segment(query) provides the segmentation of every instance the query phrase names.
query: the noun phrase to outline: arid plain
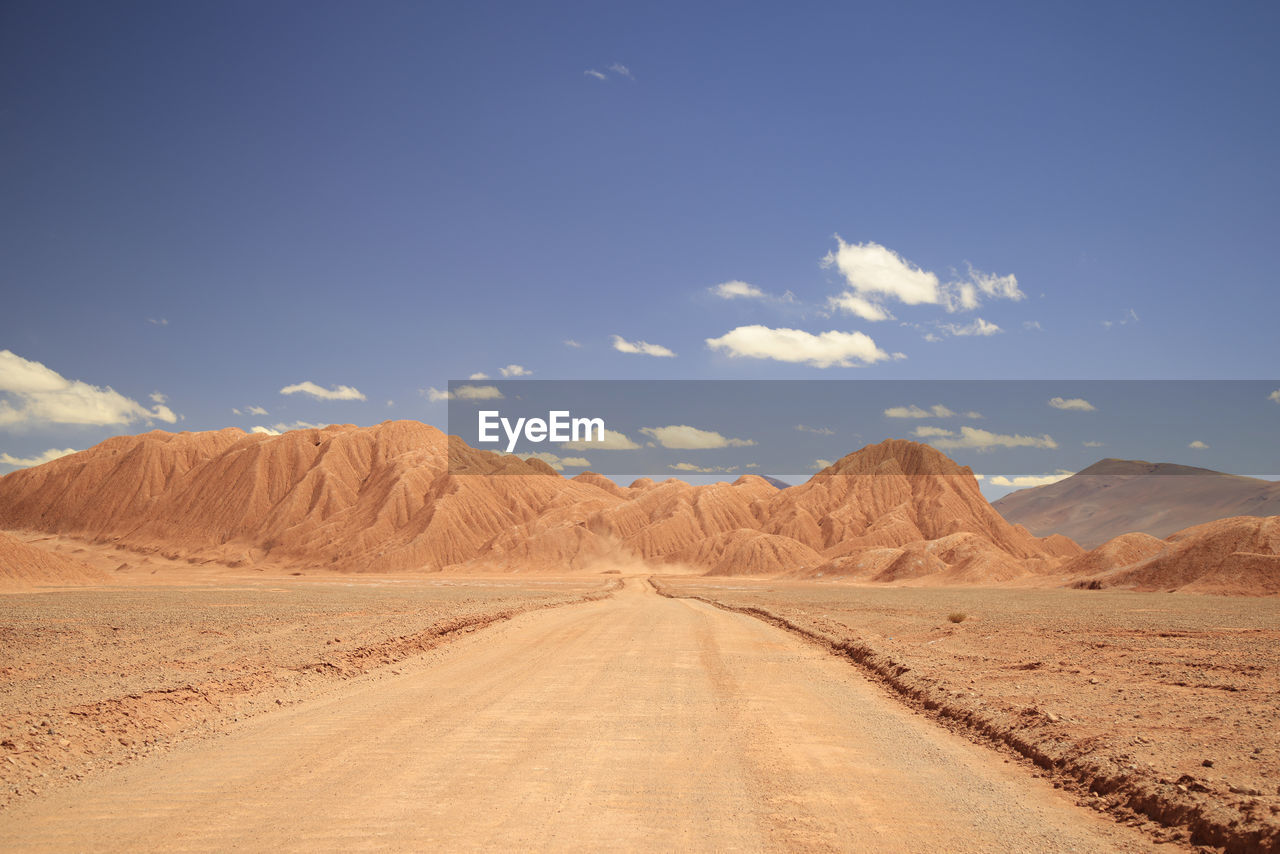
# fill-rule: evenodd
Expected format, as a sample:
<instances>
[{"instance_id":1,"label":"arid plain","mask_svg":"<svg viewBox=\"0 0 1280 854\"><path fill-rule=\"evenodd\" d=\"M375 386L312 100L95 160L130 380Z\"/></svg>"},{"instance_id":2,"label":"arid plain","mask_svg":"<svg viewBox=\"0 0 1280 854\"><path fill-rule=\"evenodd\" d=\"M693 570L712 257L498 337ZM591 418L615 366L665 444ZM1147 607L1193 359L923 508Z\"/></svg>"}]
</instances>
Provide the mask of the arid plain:
<instances>
[{"instance_id":1,"label":"arid plain","mask_svg":"<svg viewBox=\"0 0 1280 854\"><path fill-rule=\"evenodd\" d=\"M1087 551L1062 536L1037 537L993 511L968 471L921 444L888 441L853 453L804 485L781 490L758 477L701 488L675 481L620 486L592 474L566 479L542 466L475 452L411 421L369 428L336 427L267 437L232 431L119 437L80 454L0 478L5 578L0 617L6 655L0 667L0 846L13 850L403 849L1090 850L1274 850L1280 828L1280 755L1273 734L1280 707L1280 601L1274 596L1277 519L1253 516L1206 523L1159 540L1130 537ZM450 454L488 475L451 474Z\"/></svg>"}]
</instances>

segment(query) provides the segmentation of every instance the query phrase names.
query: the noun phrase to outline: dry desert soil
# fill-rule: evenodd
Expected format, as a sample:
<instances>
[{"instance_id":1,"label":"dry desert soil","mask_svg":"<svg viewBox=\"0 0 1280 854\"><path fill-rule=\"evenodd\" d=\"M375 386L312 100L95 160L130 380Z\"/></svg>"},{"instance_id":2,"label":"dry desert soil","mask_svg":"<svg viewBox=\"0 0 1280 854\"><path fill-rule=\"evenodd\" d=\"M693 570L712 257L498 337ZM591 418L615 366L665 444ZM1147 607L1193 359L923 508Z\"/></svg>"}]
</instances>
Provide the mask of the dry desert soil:
<instances>
[{"instance_id":1,"label":"dry desert soil","mask_svg":"<svg viewBox=\"0 0 1280 854\"><path fill-rule=\"evenodd\" d=\"M1277 837L1277 600L1070 590L895 588L599 572L566 577L351 576L188 567L175 564L106 586L31 590L0 596L0 785L0 851L423 850L1117 851L1271 850ZM111 560L90 548L81 559Z\"/></svg>"}]
</instances>

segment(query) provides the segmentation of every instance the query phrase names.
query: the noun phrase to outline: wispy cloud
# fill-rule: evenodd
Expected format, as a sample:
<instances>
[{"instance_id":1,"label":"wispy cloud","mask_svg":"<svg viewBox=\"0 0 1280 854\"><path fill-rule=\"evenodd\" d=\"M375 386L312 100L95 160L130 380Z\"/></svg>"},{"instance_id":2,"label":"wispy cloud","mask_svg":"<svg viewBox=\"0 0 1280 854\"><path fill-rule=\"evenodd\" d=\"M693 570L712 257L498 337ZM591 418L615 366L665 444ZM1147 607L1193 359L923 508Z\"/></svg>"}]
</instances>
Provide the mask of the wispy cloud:
<instances>
[{"instance_id":1,"label":"wispy cloud","mask_svg":"<svg viewBox=\"0 0 1280 854\"><path fill-rule=\"evenodd\" d=\"M612 348L622 353L635 354L641 354L656 357L675 357L676 353L663 345L653 344L642 340L630 341L615 333L612 337Z\"/></svg>"},{"instance_id":2,"label":"wispy cloud","mask_svg":"<svg viewBox=\"0 0 1280 854\"><path fill-rule=\"evenodd\" d=\"M576 349L580 349L583 345L575 339L564 339L563 344L568 347Z\"/></svg>"},{"instance_id":3,"label":"wispy cloud","mask_svg":"<svg viewBox=\"0 0 1280 854\"><path fill-rule=\"evenodd\" d=\"M1071 476L1075 473L1060 468L1055 474L1039 475L1021 475L1017 476L995 475L986 477L987 482L995 486L1025 488L1043 486L1058 482Z\"/></svg>"},{"instance_id":4,"label":"wispy cloud","mask_svg":"<svg viewBox=\"0 0 1280 854\"><path fill-rule=\"evenodd\" d=\"M21 468L36 466L78 452L72 448L63 449L49 449L33 457L16 457L8 453L0 453L0 464Z\"/></svg>"},{"instance_id":5,"label":"wispy cloud","mask_svg":"<svg viewBox=\"0 0 1280 854\"><path fill-rule=\"evenodd\" d=\"M780 295L771 294L752 284L739 280L732 280L720 283L708 289L714 295L722 299L729 300L739 299L773 303L794 303L796 299L795 295L789 290Z\"/></svg>"},{"instance_id":6,"label":"wispy cloud","mask_svg":"<svg viewBox=\"0 0 1280 854\"><path fill-rule=\"evenodd\" d=\"M1096 411L1096 407L1087 400L1080 398L1074 398L1068 399L1061 397L1053 397L1048 401L1048 405L1059 410L1091 412Z\"/></svg>"},{"instance_id":7,"label":"wispy cloud","mask_svg":"<svg viewBox=\"0 0 1280 854\"><path fill-rule=\"evenodd\" d=\"M421 394L425 395L429 402L436 402L447 401L452 399L477 401L482 400L493 400L504 399L504 395L497 387L489 385L484 386L462 385L452 391L440 390L433 387L419 390Z\"/></svg>"},{"instance_id":8,"label":"wispy cloud","mask_svg":"<svg viewBox=\"0 0 1280 854\"><path fill-rule=\"evenodd\" d=\"M161 326L165 326L169 325L168 319L163 317L154 318L152 317L147 317L147 322L152 325Z\"/></svg>"},{"instance_id":9,"label":"wispy cloud","mask_svg":"<svg viewBox=\"0 0 1280 854\"><path fill-rule=\"evenodd\" d=\"M1118 326L1125 326L1134 323L1140 322L1140 319L1134 310L1130 307L1120 320L1104 320L1100 322L1102 326L1109 329Z\"/></svg>"},{"instance_id":10,"label":"wispy cloud","mask_svg":"<svg viewBox=\"0 0 1280 854\"><path fill-rule=\"evenodd\" d=\"M913 404L908 406L899 406L886 409L883 413L886 417L904 419L943 418L957 417L957 413L943 404L936 404L926 409ZM963 413L964 418L982 418L981 413L971 410Z\"/></svg>"},{"instance_id":11,"label":"wispy cloud","mask_svg":"<svg viewBox=\"0 0 1280 854\"><path fill-rule=\"evenodd\" d=\"M594 68L591 68L584 71L584 76L600 81L607 81L613 77L622 78L628 80L635 81L635 76L629 67L621 63L616 62L609 65L604 72Z\"/></svg>"},{"instance_id":12,"label":"wispy cloud","mask_svg":"<svg viewBox=\"0 0 1280 854\"><path fill-rule=\"evenodd\" d=\"M1047 434L1040 436L1029 436L1014 434L1001 434L968 426L962 426L958 432L935 427L916 427L914 435L927 440L938 449L973 449L984 451L1000 447L1008 448L1021 447L1052 449L1059 447L1056 441Z\"/></svg>"},{"instance_id":13,"label":"wispy cloud","mask_svg":"<svg viewBox=\"0 0 1280 854\"><path fill-rule=\"evenodd\" d=\"M732 473L738 470L739 466L701 466L687 462L678 462L667 466L672 470L684 472L707 473Z\"/></svg>"},{"instance_id":14,"label":"wispy cloud","mask_svg":"<svg viewBox=\"0 0 1280 854\"><path fill-rule=\"evenodd\" d=\"M852 367L858 364L870 364L891 358L869 336L860 332L827 331L816 335L803 330L787 328L772 328L761 325L740 326L717 338L706 339L707 346L734 358L770 359L784 362L808 364L820 368L835 366Z\"/></svg>"},{"instance_id":15,"label":"wispy cloud","mask_svg":"<svg viewBox=\"0 0 1280 854\"><path fill-rule=\"evenodd\" d=\"M1280 405L1280 388L1268 394L1268 399Z\"/></svg>"},{"instance_id":16,"label":"wispy cloud","mask_svg":"<svg viewBox=\"0 0 1280 854\"><path fill-rule=\"evenodd\" d=\"M489 375L483 372L476 372L469 375L468 380L484 380L489 379Z\"/></svg>"},{"instance_id":17,"label":"wispy cloud","mask_svg":"<svg viewBox=\"0 0 1280 854\"><path fill-rule=\"evenodd\" d=\"M1087 440L1082 443L1084 447L1094 448L1103 447L1104 443L1100 441L1092 440Z\"/></svg>"},{"instance_id":18,"label":"wispy cloud","mask_svg":"<svg viewBox=\"0 0 1280 854\"><path fill-rule=\"evenodd\" d=\"M801 424L797 424L795 427L796 431L811 433L826 436L831 436L835 435L835 431L829 428L821 427L813 427Z\"/></svg>"},{"instance_id":19,"label":"wispy cloud","mask_svg":"<svg viewBox=\"0 0 1280 854\"><path fill-rule=\"evenodd\" d=\"M531 375L532 371L518 364L509 364L499 370L503 377L519 377Z\"/></svg>"},{"instance_id":20,"label":"wispy cloud","mask_svg":"<svg viewBox=\"0 0 1280 854\"><path fill-rule=\"evenodd\" d=\"M751 439L729 438L716 431L705 430L686 425L671 425L663 427L643 428L639 432L654 438L663 448L687 450L753 446L757 443Z\"/></svg>"},{"instance_id":21,"label":"wispy cloud","mask_svg":"<svg viewBox=\"0 0 1280 854\"><path fill-rule=\"evenodd\" d=\"M367 397L353 386L339 385L331 389L323 387L311 381L303 381L303 382L283 387L279 393L283 395L304 394L320 400L332 401L343 400L355 400L364 401Z\"/></svg>"},{"instance_id":22,"label":"wispy cloud","mask_svg":"<svg viewBox=\"0 0 1280 854\"><path fill-rule=\"evenodd\" d=\"M969 336L980 336L984 337L999 334L1002 330L997 324L989 322L979 317L967 325L943 324L939 327L952 335L962 337Z\"/></svg>"},{"instance_id":23,"label":"wispy cloud","mask_svg":"<svg viewBox=\"0 0 1280 854\"><path fill-rule=\"evenodd\" d=\"M26 359L8 350L0 350L0 426L63 424L100 426L120 425L153 420L174 423L179 419L170 408L160 401L150 408L107 387L98 387L79 380L70 380L39 362Z\"/></svg>"}]
</instances>

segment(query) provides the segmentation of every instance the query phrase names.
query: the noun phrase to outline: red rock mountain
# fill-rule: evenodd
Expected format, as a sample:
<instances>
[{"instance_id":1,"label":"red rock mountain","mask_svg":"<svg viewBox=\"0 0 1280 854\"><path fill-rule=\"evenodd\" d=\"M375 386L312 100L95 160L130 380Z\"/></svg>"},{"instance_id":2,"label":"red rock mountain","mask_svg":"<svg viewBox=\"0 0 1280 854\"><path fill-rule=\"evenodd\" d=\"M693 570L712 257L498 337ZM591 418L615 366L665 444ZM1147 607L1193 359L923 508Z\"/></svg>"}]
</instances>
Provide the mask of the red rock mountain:
<instances>
[{"instance_id":1,"label":"red rock mountain","mask_svg":"<svg viewBox=\"0 0 1280 854\"><path fill-rule=\"evenodd\" d=\"M1002 518L983 498L971 471L926 445L894 439L852 453L800 486L782 490L759 476L703 486L640 479L626 488L591 472L566 480L542 463L475 450L423 423L399 420L365 428L337 425L270 436L231 429L200 433L152 433L109 439L94 448L0 478L0 528L55 532L198 561L318 566L348 571L475 569L568 570L632 561L678 565L720 574L839 574L877 580L993 581L1042 571L1081 551L1066 538L1039 539ZM451 458L457 471L504 474L500 478L450 473Z\"/></svg>"},{"instance_id":2,"label":"red rock mountain","mask_svg":"<svg viewBox=\"0 0 1280 854\"><path fill-rule=\"evenodd\" d=\"M1138 533L1122 535L1063 565L1061 572L1084 576L1074 586L1090 588L1116 587L1140 590L1176 591L1244 595L1266 595L1280 593L1280 516L1264 517L1243 516L1215 521L1191 527L1160 540Z\"/></svg>"}]
</instances>

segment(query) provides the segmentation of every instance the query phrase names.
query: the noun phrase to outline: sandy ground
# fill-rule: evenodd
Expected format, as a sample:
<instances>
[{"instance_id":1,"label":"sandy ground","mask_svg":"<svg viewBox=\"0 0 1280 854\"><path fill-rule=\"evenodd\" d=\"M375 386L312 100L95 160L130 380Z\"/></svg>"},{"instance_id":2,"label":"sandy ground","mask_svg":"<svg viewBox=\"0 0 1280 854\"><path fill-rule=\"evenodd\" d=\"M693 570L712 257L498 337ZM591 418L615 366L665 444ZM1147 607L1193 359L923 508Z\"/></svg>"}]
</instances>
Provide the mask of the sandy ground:
<instances>
[{"instance_id":1,"label":"sandy ground","mask_svg":"<svg viewBox=\"0 0 1280 854\"><path fill-rule=\"evenodd\" d=\"M1191 832L1166 834L1249 848L1264 839L1280 845L1280 748L1275 725L1280 719L1280 599L1073 590L896 588L738 579L667 578L658 582L671 594L697 596L769 617L838 647L895 688L903 698L964 732L991 737L1036 760L1052 777L1120 816L1133 812Z\"/></svg>"},{"instance_id":2,"label":"sandy ground","mask_svg":"<svg viewBox=\"0 0 1280 854\"><path fill-rule=\"evenodd\" d=\"M397 662L524 610L574 602L617 585L617 580L602 576L556 579L353 578L329 575L266 577L204 567L177 573L170 567L159 584L148 572L139 581L106 588L79 588L0 594L0 807L196 737L215 735L241 718L310 698L362 673L393 668Z\"/></svg>"},{"instance_id":3,"label":"sandy ground","mask_svg":"<svg viewBox=\"0 0 1280 854\"><path fill-rule=\"evenodd\" d=\"M9 850L545 850L1141 851L1170 848L1073 802L1018 765L917 715L841 659L759 620L698 602L660 597L640 578L610 598L582 605L527 612L375 674L357 677L316 698L241 721L217 738L193 742L10 808L0 823L0 847Z\"/></svg>"}]
</instances>

